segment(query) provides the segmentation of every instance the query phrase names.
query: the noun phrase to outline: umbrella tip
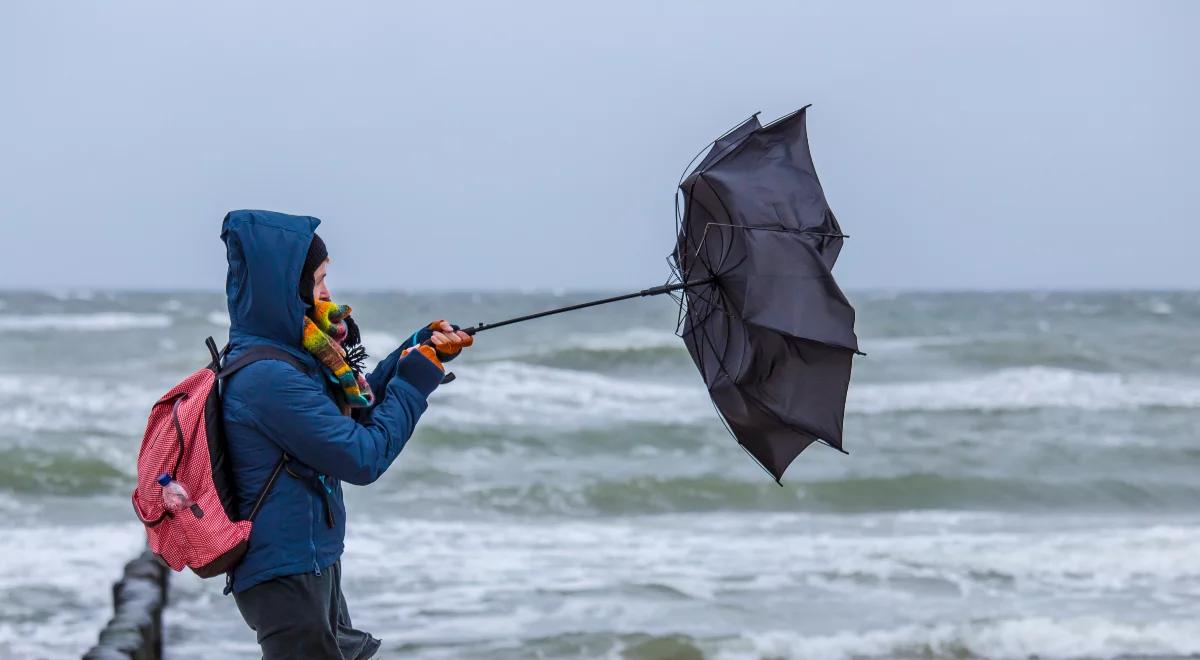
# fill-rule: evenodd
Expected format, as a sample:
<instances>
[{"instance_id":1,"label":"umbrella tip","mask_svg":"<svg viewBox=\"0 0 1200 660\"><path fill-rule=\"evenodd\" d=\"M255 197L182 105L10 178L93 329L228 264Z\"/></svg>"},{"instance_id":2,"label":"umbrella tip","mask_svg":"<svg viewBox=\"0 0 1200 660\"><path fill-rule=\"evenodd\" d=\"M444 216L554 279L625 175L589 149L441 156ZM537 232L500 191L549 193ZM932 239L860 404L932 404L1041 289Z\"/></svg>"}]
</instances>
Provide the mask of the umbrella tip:
<instances>
[{"instance_id":1,"label":"umbrella tip","mask_svg":"<svg viewBox=\"0 0 1200 660\"><path fill-rule=\"evenodd\" d=\"M818 439L821 443L836 450L845 455L849 455L849 452L841 447L840 443L835 445L835 444L824 439Z\"/></svg>"}]
</instances>

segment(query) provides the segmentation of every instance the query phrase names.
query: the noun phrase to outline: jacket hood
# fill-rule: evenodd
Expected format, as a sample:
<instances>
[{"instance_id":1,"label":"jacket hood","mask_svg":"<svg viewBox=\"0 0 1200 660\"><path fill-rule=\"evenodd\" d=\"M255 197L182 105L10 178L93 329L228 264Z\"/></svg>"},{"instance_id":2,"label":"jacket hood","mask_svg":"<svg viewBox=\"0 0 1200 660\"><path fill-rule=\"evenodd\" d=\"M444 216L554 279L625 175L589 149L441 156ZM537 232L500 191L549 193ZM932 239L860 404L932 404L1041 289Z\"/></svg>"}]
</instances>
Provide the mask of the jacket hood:
<instances>
[{"instance_id":1,"label":"jacket hood","mask_svg":"<svg viewBox=\"0 0 1200 660\"><path fill-rule=\"evenodd\" d=\"M263 210L238 210L228 213L224 218L221 235L227 249L228 269L226 288L231 338L251 336L269 339L290 347L301 346L305 305L299 294L299 280L308 249L320 220L309 216L297 216Z\"/></svg>"}]
</instances>

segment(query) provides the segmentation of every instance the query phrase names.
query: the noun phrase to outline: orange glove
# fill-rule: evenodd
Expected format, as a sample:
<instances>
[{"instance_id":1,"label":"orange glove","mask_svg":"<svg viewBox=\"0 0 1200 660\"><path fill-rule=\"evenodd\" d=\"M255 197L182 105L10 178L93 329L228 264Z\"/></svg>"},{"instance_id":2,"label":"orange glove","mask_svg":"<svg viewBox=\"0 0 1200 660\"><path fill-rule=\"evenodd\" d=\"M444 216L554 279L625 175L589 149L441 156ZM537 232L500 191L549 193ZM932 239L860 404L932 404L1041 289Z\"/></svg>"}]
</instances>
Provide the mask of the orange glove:
<instances>
[{"instance_id":1,"label":"orange glove","mask_svg":"<svg viewBox=\"0 0 1200 660\"><path fill-rule=\"evenodd\" d=\"M415 347L411 347L402 351L400 357L403 358L411 352L415 350L444 372L445 369L434 348L423 344Z\"/></svg>"},{"instance_id":2,"label":"orange glove","mask_svg":"<svg viewBox=\"0 0 1200 660\"><path fill-rule=\"evenodd\" d=\"M459 329L445 320L436 320L426 327L433 332L429 341L433 343L440 361L449 361L457 357L463 348L473 345L473 336Z\"/></svg>"}]
</instances>

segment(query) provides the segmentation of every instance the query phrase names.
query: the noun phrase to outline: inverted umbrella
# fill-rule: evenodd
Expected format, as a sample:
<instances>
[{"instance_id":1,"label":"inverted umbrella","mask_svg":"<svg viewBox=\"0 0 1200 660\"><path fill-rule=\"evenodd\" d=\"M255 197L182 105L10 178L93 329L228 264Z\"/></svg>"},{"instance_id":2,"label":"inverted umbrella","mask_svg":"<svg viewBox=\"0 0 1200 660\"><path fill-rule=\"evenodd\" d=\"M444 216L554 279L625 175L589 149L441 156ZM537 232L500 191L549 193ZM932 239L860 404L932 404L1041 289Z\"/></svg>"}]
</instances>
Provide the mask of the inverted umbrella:
<instances>
[{"instance_id":1,"label":"inverted umbrella","mask_svg":"<svg viewBox=\"0 0 1200 660\"><path fill-rule=\"evenodd\" d=\"M679 332L709 388L714 404L734 436L777 480L803 448L819 440L841 451L843 418L853 356L858 350L853 310L830 273L845 238L825 198L811 159L806 132L806 107L798 111L762 128L753 117L720 141L680 186L683 202L676 248L670 258L677 281L697 283L682 294Z\"/></svg>"},{"instance_id":2,"label":"inverted umbrella","mask_svg":"<svg viewBox=\"0 0 1200 660\"><path fill-rule=\"evenodd\" d=\"M845 237L826 201L810 157L805 120L807 106L764 127L755 115L713 142L702 160L681 183L682 206L677 202L677 244L669 257L673 280L663 286L463 329L470 334L546 316L631 298L679 292L680 316L676 329L700 371L716 409L734 438L778 481L795 456L817 440L842 451L842 425L853 356L858 352L853 310L830 273Z\"/></svg>"}]
</instances>

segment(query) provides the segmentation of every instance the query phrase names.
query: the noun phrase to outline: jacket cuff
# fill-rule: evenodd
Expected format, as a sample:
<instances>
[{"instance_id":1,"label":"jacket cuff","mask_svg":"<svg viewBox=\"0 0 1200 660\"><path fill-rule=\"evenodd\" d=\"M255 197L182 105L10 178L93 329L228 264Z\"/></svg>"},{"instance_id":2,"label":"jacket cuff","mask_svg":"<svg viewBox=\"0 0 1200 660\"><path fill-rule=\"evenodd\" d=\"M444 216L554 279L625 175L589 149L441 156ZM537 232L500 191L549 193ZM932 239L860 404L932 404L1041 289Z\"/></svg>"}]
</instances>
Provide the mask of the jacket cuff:
<instances>
[{"instance_id":1,"label":"jacket cuff","mask_svg":"<svg viewBox=\"0 0 1200 660\"><path fill-rule=\"evenodd\" d=\"M427 327L416 330L399 346L401 350L415 346L429 340L431 337L433 331Z\"/></svg>"},{"instance_id":2,"label":"jacket cuff","mask_svg":"<svg viewBox=\"0 0 1200 660\"><path fill-rule=\"evenodd\" d=\"M405 340L400 346L401 350L415 346L428 341L432 336L433 330L427 326L416 331ZM438 351L438 357L440 361L444 363L452 360L459 356L462 352L450 355L444 354ZM452 324L452 327L456 330L460 329L460 326Z\"/></svg>"},{"instance_id":3,"label":"jacket cuff","mask_svg":"<svg viewBox=\"0 0 1200 660\"><path fill-rule=\"evenodd\" d=\"M437 366L418 351L415 350L397 361L396 375L410 384L427 398L437 387L441 383L444 373Z\"/></svg>"}]
</instances>

